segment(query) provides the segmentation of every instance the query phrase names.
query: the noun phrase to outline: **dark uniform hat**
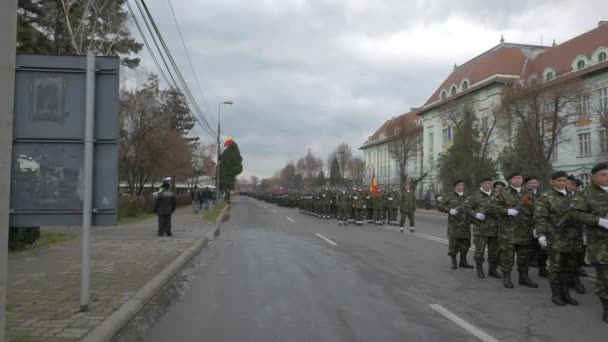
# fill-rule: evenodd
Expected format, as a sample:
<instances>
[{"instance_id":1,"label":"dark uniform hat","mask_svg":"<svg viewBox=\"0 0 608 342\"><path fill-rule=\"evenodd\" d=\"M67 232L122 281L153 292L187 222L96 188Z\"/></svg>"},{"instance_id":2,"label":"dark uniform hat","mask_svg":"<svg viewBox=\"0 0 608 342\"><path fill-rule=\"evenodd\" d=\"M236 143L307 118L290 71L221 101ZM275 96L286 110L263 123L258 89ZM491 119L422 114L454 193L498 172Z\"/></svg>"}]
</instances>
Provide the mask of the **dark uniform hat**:
<instances>
[{"instance_id":1,"label":"dark uniform hat","mask_svg":"<svg viewBox=\"0 0 608 342\"><path fill-rule=\"evenodd\" d=\"M555 180L559 178L567 178L569 177L567 173L564 171L557 171L553 173L551 178L553 179L551 180Z\"/></svg>"},{"instance_id":2,"label":"dark uniform hat","mask_svg":"<svg viewBox=\"0 0 608 342\"><path fill-rule=\"evenodd\" d=\"M599 163L592 168L591 173L594 174L595 174L600 171L608 169L608 163Z\"/></svg>"},{"instance_id":3,"label":"dark uniform hat","mask_svg":"<svg viewBox=\"0 0 608 342\"><path fill-rule=\"evenodd\" d=\"M462 179L458 179L454 181L453 184L454 187L461 183L465 183L464 182Z\"/></svg>"},{"instance_id":4,"label":"dark uniform hat","mask_svg":"<svg viewBox=\"0 0 608 342\"><path fill-rule=\"evenodd\" d=\"M509 180L514 177L519 176L523 176L523 174L519 171L516 171L512 172L512 173L508 175L507 180Z\"/></svg>"},{"instance_id":5,"label":"dark uniform hat","mask_svg":"<svg viewBox=\"0 0 608 342\"><path fill-rule=\"evenodd\" d=\"M497 185L501 185L506 187L506 183L505 182L501 180L498 180L493 183L493 187L496 187Z\"/></svg>"},{"instance_id":6,"label":"dark uniform hat","mask_svg":"<svg viewBox=\"0 0 608 342\"><path fill-rule=\"evenodd\" d=\"M583 186L583 183L581 179L577 179L575 180L576 184L577 187L582 186Z\"/></svg>"},{"instance_id":7,"label":"dark uniform hat","mask_svg":"<svg viewBox=\"0 0 608 342\"><path fill-rule=\"evenodd\" d=\"M575 179L574 175L571 174L567 176L567 179L570 181L576 181L576 177Z\"/></svg>"},{"instance_id":8,"label":"dark uniform hat","mask_svg":"<svg viewBox=\"0 0 608 342\"><path fill-rule=\"evenodd\" d=\"M533 176L529 176L524 179L525 184L526 183L532 180L538 180L538 177L531 175Z\"/></svg>"},{"instance_id":9,"label":"dark uniform hat","mask_svg":"<svg viewBox=\"0 0 608 342\"><path fill-rule=\"evenodd\" d=\"M481 179L480 183L486 182L490 181L488 182L492 182L492 178L490 177L485 177Z\"/></svg>"}]
</instances>

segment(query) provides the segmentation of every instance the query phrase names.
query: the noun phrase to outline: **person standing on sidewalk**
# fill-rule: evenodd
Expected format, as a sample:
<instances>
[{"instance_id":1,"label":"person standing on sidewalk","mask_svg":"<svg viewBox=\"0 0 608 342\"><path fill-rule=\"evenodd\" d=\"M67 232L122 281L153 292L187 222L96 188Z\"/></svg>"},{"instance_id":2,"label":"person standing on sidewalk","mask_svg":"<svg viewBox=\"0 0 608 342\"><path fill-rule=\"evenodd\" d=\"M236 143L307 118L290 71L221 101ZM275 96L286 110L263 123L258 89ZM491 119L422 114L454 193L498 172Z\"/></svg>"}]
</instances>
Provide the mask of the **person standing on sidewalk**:
<instances>
[{"instance_id":1,"label":"person standing on sidewalk","mask_svg":"<svg viewBox=\"0 0 608 342\"><path fill-rule=\"evenodd\" d=\"M404 188L405 190L402 192L400 200L400 209L401 213L400 226L400 230L403 234L406 217L409 221L410 227L410 232L414 233L415 229L415 220L416 200L414 192L411 188L411 184L407 183Z\"/></svg>"},{"instance_id":2,"label":"person standing on sidewalk","mask_svg":"<svg viewBox=\"0 0 608 342\"><path fill-rule=\"evenodd\" d=\"M174 193L170 189L170 184L166 181L162 183L160 192L158 194L155 203L154 211L158 216L158 236L162 236L166 234L168 237L172 236L171 227L171 217L176 208L176 198Z\"/></svg>"},{"instance_id":3,"label":"person standing on sidewalk","mask_svg":"<svg viewBox=\"0 0 608 342\"><path fill-rule=\"evenodd\" d=\"M432 198L432 196L431 191L427 191L425 194L425 209L427 210L431 210Z\"/></svg>"}]
</instances>

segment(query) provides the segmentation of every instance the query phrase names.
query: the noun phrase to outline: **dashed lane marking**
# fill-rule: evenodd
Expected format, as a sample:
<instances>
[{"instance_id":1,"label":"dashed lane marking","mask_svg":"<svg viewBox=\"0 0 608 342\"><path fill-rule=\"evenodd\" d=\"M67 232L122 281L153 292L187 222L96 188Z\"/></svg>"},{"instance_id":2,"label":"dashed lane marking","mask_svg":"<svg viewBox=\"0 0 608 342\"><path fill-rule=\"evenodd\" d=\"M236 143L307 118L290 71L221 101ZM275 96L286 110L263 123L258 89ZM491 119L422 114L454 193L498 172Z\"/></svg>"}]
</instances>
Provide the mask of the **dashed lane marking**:
<instances>
[{"instance_id":1,"label":"dashed lane marking","mask_svg":"<svg viewBox=\"0 0 608 342\"><path fill-rule=\"evenodd\" d=\"M334 246L337 246L337 243L336 243L324 236L318 233L315 234L315 235L320 238L324 240L330 244Z\"/></svg>"},{"instance_id":2,"label":"dashed lane marking","mask_svg":"<svg viewBox=\"0 0 608 342\"><path fill-rule=\"evenodd\" d=\"M476 337L480 340L484 342L498 342L498 340L480 329L471 324L466 321L442 306L438 304L429 304L430 307L448 319L462 328Z\"/></svg>"}]
</instances>

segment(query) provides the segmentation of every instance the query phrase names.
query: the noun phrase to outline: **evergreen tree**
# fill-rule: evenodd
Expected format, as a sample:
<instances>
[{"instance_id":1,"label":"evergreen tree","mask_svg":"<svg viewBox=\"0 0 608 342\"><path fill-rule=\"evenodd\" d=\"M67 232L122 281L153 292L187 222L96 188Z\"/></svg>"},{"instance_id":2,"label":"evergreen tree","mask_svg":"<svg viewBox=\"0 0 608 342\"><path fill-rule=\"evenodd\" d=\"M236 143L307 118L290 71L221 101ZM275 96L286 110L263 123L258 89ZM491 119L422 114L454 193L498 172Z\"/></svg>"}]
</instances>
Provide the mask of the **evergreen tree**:
<instances>
[{"instance_id":1,"label":"evergreen tree","mask_svg":"<svg viewBox=\"0 0 608 342\"><path fill-rule=\"evenodd\" d=\"M322 169L318 174L316 178L315 184L318 186L322 186L326 184L326 180L325 173Z\"/></svg>"},{"instance_id":2,"label":"evergreen tree","mask_svg":"<svg viewBox=\"0 0 608 342\"><path fill-rule=\"evenodd\" d=\"M445 154L439 159L439 176L444 185L444 189L451 189L453 181L457 178L463 180L467 189L472 189L476 188L483 177L493 177L496 173L496 166L494 161L489 158L487 150L483 148L482 138L480 132L477 120L473 111L469 106L465 106L457 120L453 120L455 126L453 144Z\"/></svg>"},{"instance_id":3,"label":"evergreen tree","mask_svg":"<svg viewBox=\"0 0 608 342\"><path fill-rule=\"evenodd\" d=\"M330 175L329 180L331 185L335 186L340 184L342 183L341 172L339 164L337 157L334 157L331 163Z\"/></svg>"},{"instance_id":4,"label":"evergreen tree","mask_svg":"<svg viewBox=\"0 0 608 342\"><path fill-rule=\"evenodd\" d=\"M234 142L225 149L221 156L220 165L220 191L227 191L234 190L236 177L241 174L243 169L242 164L242 158L237 144Z\"/></svg>"}]
</instances>

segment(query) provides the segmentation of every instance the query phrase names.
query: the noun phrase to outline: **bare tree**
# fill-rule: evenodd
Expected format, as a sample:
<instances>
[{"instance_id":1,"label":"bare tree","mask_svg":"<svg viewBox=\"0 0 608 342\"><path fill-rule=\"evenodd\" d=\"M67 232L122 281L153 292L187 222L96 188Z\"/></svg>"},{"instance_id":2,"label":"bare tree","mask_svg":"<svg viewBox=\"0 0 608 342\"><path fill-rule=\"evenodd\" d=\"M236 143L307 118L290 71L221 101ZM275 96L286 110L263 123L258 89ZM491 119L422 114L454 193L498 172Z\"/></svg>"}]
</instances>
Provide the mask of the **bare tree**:
<instances>
[{"instance_id":1,"label":"bare tree","mask_svg":"<svg viewBox=\"0 0 608 342\"><path fill-rule=\"evenodd\" d=\"M332 156L337 159L340 170L340 176L342 180L345 178L347 168L349 163L353 157L351 148L347 143L342 143L336 147L329 160L333 160ZM332 165L329 162L328 165Z\"/></svg>"},{"instance_id":2,"label":"bare tree","mask_svg":"<svg viewBox=\"0 0 608 342\"><path fill-rule=\"evenodd\" d=\"M578 78L554 84L544 84L534 81L524 84L515 85L507 89L503 98L503 104L502 113L507 119L515 124L521 136L520 140L525 142L529 161L534 169L545 179L550 176L552 169L552 158L558 145L568 141L567 128L576 124L580 118L578 104L580 97L584 94L582 81Z\"/></svg>"},{"instance_id":3,"label":"bare tree","mask_svg":"<svg viewBox=\"0 0 608 342\"><path fill-rule=\"evenodd\" d=\"M366 164L363 158L359 156L354 156L350 161L348 165L348 169L350 176L355 184L361 184L365 176L365 168Z\"/></svg>"},{"instance_id":4,"label":"bare tree","mask_svg":"<svg viewBox=\"0 0 608 342\"><path fill-rule=\"evenodd\" d=\"M296 166L299 173L303 174L306 185L310 186L312 184L314 177L316 177L319 171L323 170L323 164L322 160L314 155L309 148L306 155L298 160Z\"/></svg>"},{"instance_id":5,"label":"bare tree","mask_svg":"<svg viewBox=\"0 0 608 342\"><path fill-rule=\"evenodd\" d=\"M388 130L387 135L390 139L388 146L390 156L395 160L397 169L399 176L399 184L401 189L407 181L408 175L408 164L413 159L421 152L422 148L421 140L422 136L422 126L417 123L417 118L415 115L407 114L394 119L388 126Z\"/></svg>"},{"instance_id":6,"label":"bare tree","mask_svg":"<svg viewBox=\"0 0 608 342\"><path fill-rule=\"evenodd\" d=\"M254 188L259 185L260 179L256 176L254 175L250 177L250 182Z\"/></svg>"},{"instance_id":7,"label":"bare tree","mask_svg":"<svg viewBox=\"0 0 608 342\"><path fill-rule=\"evenodd\" d=\"M296 173L296 168L293 162L289 162L281 171L280 174L281 184L283 188L287 189L291 189L296 185L294 184Z\"/></svg>"}]
</instances>

